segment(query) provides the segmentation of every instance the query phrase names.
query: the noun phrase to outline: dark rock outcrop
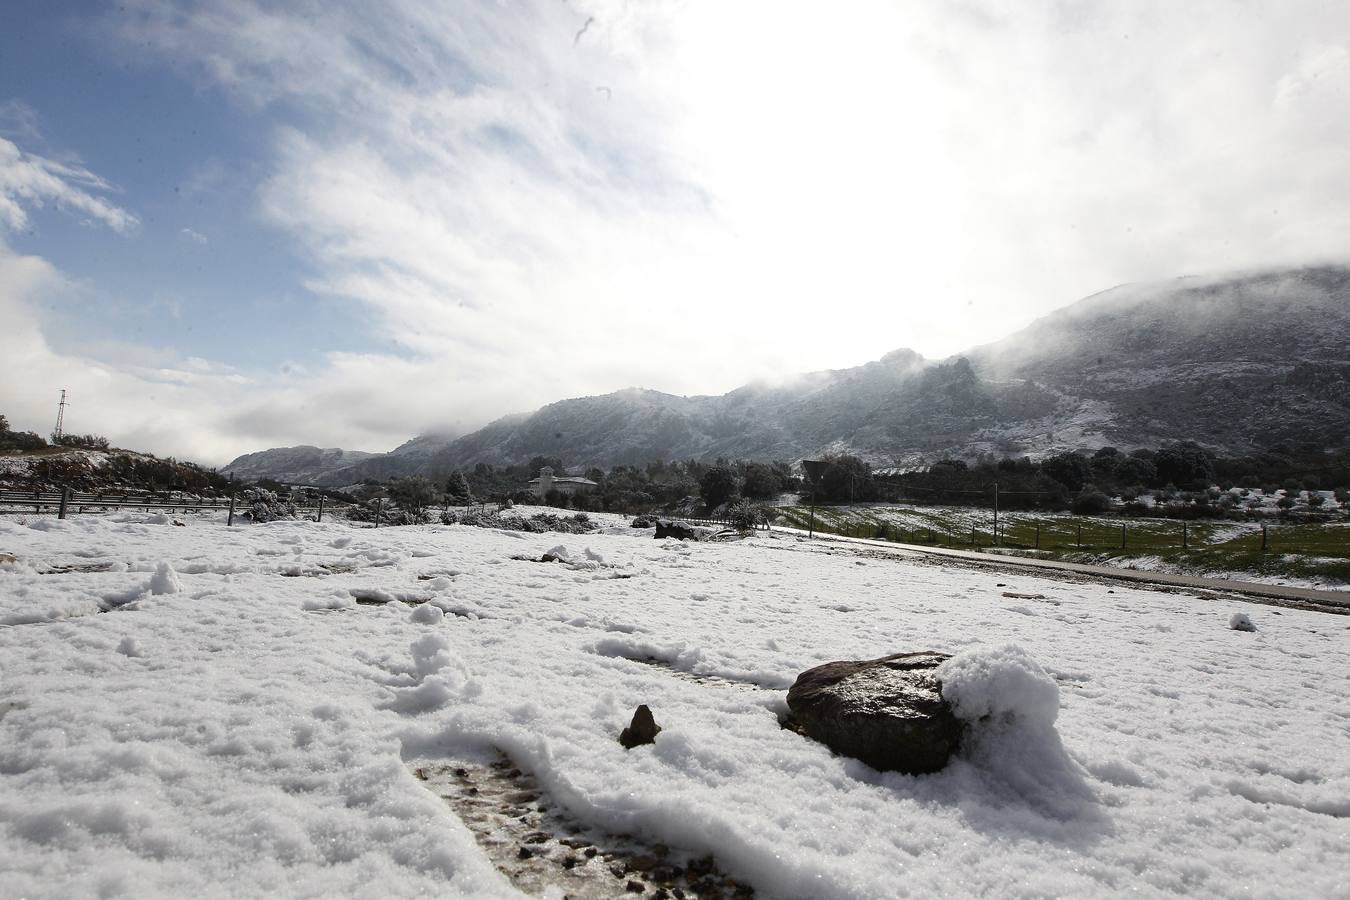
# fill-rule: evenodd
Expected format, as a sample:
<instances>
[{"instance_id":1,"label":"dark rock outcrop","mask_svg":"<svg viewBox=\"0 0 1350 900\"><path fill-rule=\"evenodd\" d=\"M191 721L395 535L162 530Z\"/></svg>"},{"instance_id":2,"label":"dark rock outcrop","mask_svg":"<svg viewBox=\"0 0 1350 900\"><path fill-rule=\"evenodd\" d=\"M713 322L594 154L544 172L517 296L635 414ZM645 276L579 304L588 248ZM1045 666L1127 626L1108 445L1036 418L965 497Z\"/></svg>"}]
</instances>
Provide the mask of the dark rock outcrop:
<instances>
[{"instance_id":1,"label":"dark rock outcrop","mask_svg":"<svg viewBox=\"0 0 1350 900\"><path fill-rule=\"evenodd\" d=\"M859 759L878 770L920 774L941 770L959 744L962 726L941 694L941 685L934 671L949 655L933 652L898 654L877 659L830 662L801 673L787 694L790 715L786 726L831 748L835 752Z\"/></svg>"},{"instance_id":2,"label":"dark rock outcrop","mask_svg":"<svg viewBox=\"0 0 1350 900\"><path fill-rule=\"evenodd\" d=\"M655 737L663 729L655 723L654 718L649 708L645 704L638 706L629 726L623 730L618 741L627 749L631 749L637 746L654 743Z\"/></svg>"}]
</instances>

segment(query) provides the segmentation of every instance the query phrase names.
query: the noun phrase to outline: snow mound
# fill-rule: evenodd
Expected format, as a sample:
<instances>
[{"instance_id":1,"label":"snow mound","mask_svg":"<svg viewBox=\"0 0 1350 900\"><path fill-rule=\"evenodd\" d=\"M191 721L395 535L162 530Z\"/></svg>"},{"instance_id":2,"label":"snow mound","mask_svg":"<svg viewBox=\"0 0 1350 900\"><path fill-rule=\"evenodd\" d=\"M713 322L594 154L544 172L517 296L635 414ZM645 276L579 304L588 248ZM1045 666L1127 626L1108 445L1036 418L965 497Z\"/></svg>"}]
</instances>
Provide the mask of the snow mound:
<instances>
[{"instance_id":1,"label":"snow mound","mask_svg":"<svg viewBox=\"0 0 1350 900\"><path fill-rule=\"evenodd\" d=\"M481 689L476 683L469 680L467 668L452 657L450 641L442 635L428 634L412 642L410 648L413 664L410 672L418 682L412 687L392 689L391 696L381 707L406 715L415 715L441 708L458 696L473 696Z\"/></svg>"},{"instance_id":2,"label":"snow mound","mask_svg":"<svg viewBox=\"0 0 1350 900\"><path fill-rule=\"evenodd\" d=\"M1094 799L1083 768L1068 755L1054 726L1059 710L1059 688L1053 678L1019 645L971 648L952 657L937 669L944 698L952 705L955 715L967 725L960 756L982 773L991 793L1007 795L1053 819L1070 820L1090 812Z\"/></svg>"},{"instance_id":3,"label":"snow mound","mask_svg":"<svg viewBox=\"0 0 1350 900\"><path fill-rule=\"evenodd\" d=\"M177 574L168 562L160 561L157 566L148 584L148 590L153 595L175 594L181 592L182 586Z\"/></svg>"},{"instance_id":4,"label":"snow mound","mask_svg":"<svg viewBox=\"0 0 1350 900\"><path fill-rule=\"evenodd\" d=\"M131 636L126 636L121 640L116 649L118 653L132 658L143 657L144 653L136 639Z\"/></svg>"},{"instance_id":5,"label":"snow mound","mask_svg":"<svg viewBox=\"0 0 1350 900\"><path fill-rule=\"evenodd\" d=\"M355 606L355 599L346 591L338 590L327 596L310 597L303 600L300 608L306 611L329 610L338 610L350 608Z\"/></svg>"},{"instance_id":6,"label":"snow mound","mask_svg":"<svg viewBox=\"0 0 1350 900\"><path fill-rule=\"evenodd\" d=\"M952 705L955 715L967 723L975 723L987 718L1016 719L1026 723L1052 727L1059 713L1059 688L1055 681L1018 645L967 650L944 662L936 672L942 683L942 696Z\"/></svg>"},{"instance_id":7,"label":"snow mound","mask_svg":"<svg viewBox=\"0 0 1350 900\"><path fill-rule=\"evenodd\" d=\"M450 650L451 646L448 638L438 635L426 635L412 642L410 648L416 675L421 678L437 673L451 665L453 661Z\"/></svg>"},{"instance_id":8,"label":"snow mound","mask_svg":"<svg viewBox=\"0 0 1350 900\"><path fill-rule=\"evenodd\" d=\"M409 618L412 623L433 625L437 624L443 620L444 616L444 612L438 607L429 603L424 603L414 608Z\"/></svg>"}]
</instances>

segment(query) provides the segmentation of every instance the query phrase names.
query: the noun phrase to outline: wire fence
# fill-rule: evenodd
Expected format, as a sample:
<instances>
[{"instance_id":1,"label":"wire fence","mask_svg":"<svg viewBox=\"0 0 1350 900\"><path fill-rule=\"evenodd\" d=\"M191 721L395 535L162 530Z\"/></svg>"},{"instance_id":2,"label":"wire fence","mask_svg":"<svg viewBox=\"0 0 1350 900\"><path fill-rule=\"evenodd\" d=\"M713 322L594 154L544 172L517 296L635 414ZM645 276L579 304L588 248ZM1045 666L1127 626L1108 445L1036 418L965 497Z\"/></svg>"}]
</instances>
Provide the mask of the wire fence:
<instances>
[{"instance_id":1,"label":"wire fence","mask_svg":"<svg viewBox=\"0 0 1350 900\"><path fill-rule=\"evenodd\" d=\"M1142 554L1213 550L1240 553L1290 553L1350 558L1350 526L1333 523L1258 523L1196 522L1150 519L1116 519L1073 516L1034 516L1010 514L1000 515L996 529L992 520L982 525L935 521L930 523L906 525L872 519L852 519L827 514L812 517L814 531L900 543L980 549L1001 548L1032 551ZM794 527L807 527L800 513L789 517Z\"/></svg>"}]
</instances>

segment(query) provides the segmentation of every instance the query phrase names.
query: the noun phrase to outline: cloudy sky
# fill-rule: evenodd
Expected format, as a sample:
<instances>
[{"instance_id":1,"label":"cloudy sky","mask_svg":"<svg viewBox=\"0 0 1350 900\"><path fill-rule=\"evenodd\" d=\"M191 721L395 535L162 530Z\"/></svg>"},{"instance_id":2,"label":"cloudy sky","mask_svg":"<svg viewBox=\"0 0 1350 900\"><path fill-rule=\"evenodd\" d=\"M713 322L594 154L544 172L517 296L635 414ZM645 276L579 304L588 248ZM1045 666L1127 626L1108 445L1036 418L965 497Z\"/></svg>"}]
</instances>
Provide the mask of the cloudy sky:
<instances>
[{"instance_id":1,"label":"cloudy sky","mask_svg":"<svg viewBox=\"0 0 1350 900\"><path fill-rule=\"evenodd\" d=\"M868 2L844 3L586 0L201 3L143 0L91 5L9 0L0 34L0 409L18 427L49 432L60 387L71 390L68 429L104 433L118 444L220 464L245 451L302 443L382 451L421 431L459 432L556 399L638 386L678 393L721 393L749 380L862 363L904 345L936 358L1000 337L1057 307L1118 283L1350 256L1350 5L1322 2Z\"/></svg>"}]
</instances>

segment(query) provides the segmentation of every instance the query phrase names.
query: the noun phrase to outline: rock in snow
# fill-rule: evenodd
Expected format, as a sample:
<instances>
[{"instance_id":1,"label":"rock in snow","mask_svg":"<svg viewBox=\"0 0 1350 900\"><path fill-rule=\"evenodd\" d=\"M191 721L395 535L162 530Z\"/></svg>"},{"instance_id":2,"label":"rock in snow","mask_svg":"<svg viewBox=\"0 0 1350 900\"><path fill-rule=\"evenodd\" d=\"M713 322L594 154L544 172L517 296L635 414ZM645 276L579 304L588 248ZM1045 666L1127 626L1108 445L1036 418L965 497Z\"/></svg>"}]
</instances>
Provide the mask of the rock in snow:
<instances>
[{"instance_id":1,"label":"rock in snow","mask_svg":"<svg viewBox=\"0 0 1350 900\"><path fill-rule=\"evenodd\" d=\"M663 729L655 723L654 718L648 706L644 704L638 706L629 726L623 730L618 740L627 750L645 744L654 744L656 735Z\"/></svg>"},{"instance_id":2,"label":"rock in snow","mask_svg":"<svg viewBox=\"0 0 1350 900\"><path fill-rule=\"evenodd\" d=\"M695 540L699 539L699 533L692 527L680 522L661 520L657 520L655 527L655 538L660 539L670 538Z\"/></svg>"},{"instance_id":3,"label":"rock in snow","mask_svg":"<svg viewBox=\"0 0 1350 900\"><path fill-rule=\"evenodd\" d=\"M1257 630L1247 614L1243 613L1234 613L1229 622L1229 629L1247 632L1254 632Z\"/></svg>"},{"instance_id":4,"label":"rock in snow","mask_svg":"<svg viewBox=\"0 0 1350 900\"><path fill-rule=\"evenodd\" d=\"M869 661L852 660L827 663L801 673L788 692L789 727L830 747L835 752L858 759L879 770L919 774L941 770L957 748L963 727L942 695L935 669L950 657L946 654L931 652L897 654Z\"/></svg>"}]
</instances>

